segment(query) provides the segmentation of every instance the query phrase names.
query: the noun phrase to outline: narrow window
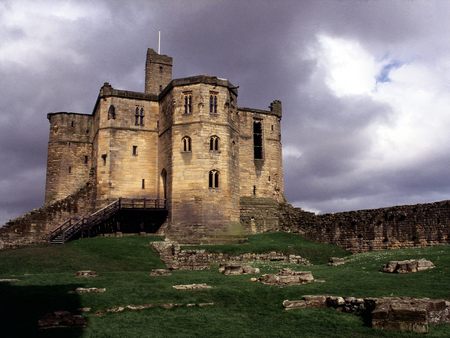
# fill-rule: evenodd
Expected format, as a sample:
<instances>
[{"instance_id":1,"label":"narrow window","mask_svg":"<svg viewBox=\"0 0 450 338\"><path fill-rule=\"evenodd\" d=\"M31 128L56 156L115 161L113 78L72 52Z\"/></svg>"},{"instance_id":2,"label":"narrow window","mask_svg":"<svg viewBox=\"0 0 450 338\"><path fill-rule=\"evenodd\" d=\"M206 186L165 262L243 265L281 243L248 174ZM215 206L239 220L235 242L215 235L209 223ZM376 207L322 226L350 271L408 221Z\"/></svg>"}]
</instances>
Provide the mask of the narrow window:
<instances>
[{"instance_id":1,"label":"narrow window","mask_svg":"<svg viewBox=\"0 0 450 338\"><path fill-rule=\"evenodd\" d=\"M163 66L160 65L159 68L160 73L163 73Z\"/></svg>"},{"instance_id":2,"label":"narrow window","mask_svg":"<svg viewBox=\"0 0 450 338\"><path fill-rule=\"evenodd\" d=\"M254 184L253 189L253 195L256 196L256 187Z\"/></svg>"},{"instance_id":3,"label":"narrow window","mask_svg":"<svg viewBox=\"0 0 450 338\"><path fill-rule=\"evenodd\" d=\"M144 126L144 110L142 107L140 110L140 114L139 118L140 118L139 122L140 126Z\"/></svg>"},{"instance_id":4,"label":"narrow window","mask_svg":"<svg viewBox=\"0 0 450 338\"><path fill-rule=\"evenodd\" d=\"M187 114L191 114L192 112L192 95L190 94L185 94L184 97L184 113Z\"/></svg>"},{"instance_id":5,"label":"narrow window","mask_svg":"<svg viewBox=\"0 0 450 338\"><path fill-rule=\"evenodd\" d=\"M74 121L71 121L71 127L74 127Z\"/></svg>"},{"instance_id":6,"label":"narrow window","mask_svg":"<svg viewBox=\"0 0 450 338\"><path fill-rule=\"evenodd\" d=\"M210 151L219 151L219 138L216 136L212 136L210 139Z\"/></svg>"},{"instance_id":7,"label":"narrow window","mask_svg":"<svg viewBox=\"0 0 450 338\"><path fill-rule=\"evenodd\" d=\"M117 118L116 117L115 109L114 105L110 105L109 109L108 110L108 120L113 119Z\"/></svg>"},{"instance_id":8,"label":"narrow window","mask_svg":"<svg viewBox=\"0 0 450 338\"><path fill-rule=\"evenodd\" d=\"M234 140L233 140L231 144L231 152L232 156L235 156L235 148L236 144Z\"/></svg>"},{"instance_id":9,"label":"narrow window","mask_svg":"<svg viewBox=\"0 0 450 338\"><path fill-rule=\"evenodd\" d=\"M185 152L191 152L191 138L187 136L184 136L182 140L182 151Z\"/></svg>"},{"instance_id":10,"label":"narrow window","mask_svg":"<svg viewBox=\"0 0 450 338\"><path fill-rule=\"evenodd\" d=\"M217 94L211 94L210 97L210 113L216 114L217 112Z\"/></svg>"},{"instance_id":11,"label":"narrow window","mask_svg":"<svg viewBox=\"0 0 450 338\"><path fill-rule=\"evenodd\" d=\"M216 170L211 170L209 173L209 188L213 189L217 189L219 186L219 172Z\"/></svg>"},{"instance_id":12,"label":"narrow window","mask_svg":"<svg viewBox=\"0 0 450 338\"><path fill-rule=\"evenodd\" d=\"M159 85L159 91L161 92L163 88L162 89L162 85Z\"/></svg>"},{"instance_id":13,"label":"narrow window","mask_svg":"<svg viewBox=\"0 0 450 338\"><path fill-rule=\"evenodd\" d=\"M107 154L103 154L101 155L103 162L104 167L106 164Z\"/></svg>"},{"instance_id":14,"label":"narrow window","mask_svg":"<svg viewBox=\"0 0 450 338\"><path fill-rule=\"evenodd\" d=\"M69 165L68 169L69 175L72 171L72 167L70 166Z\"/></svg>"},{"instance_id":15,"label":"narrow window","mask_svg":"<svg viewBox=\"0 0 450 338\"><path fill-rule=\"evenodd\" d=\"M88 164L88 156L84 156L84 164Z\"/></svg>"},{"instance_id":16,"label":"narrow window","mask_svg":"<svg viewBox=\"0 0 450 338\"><path fill-rule=\"evenodd\" d=\"M142 179L142 181L141 185L142 189L145 189L145 179Z\"/></svg>"},{"instance_id":17,"label":"narrow window","mask_svg":"<svg viewBox=\"0 0 450 338\"><path fill-rule=\"evenodd\" d=\"M135 114L135 126L138 126L139 124L139 118L140 116L139 109L140 108L136 107Z\"/></svg>"},{"instance_id":18,"label":"narrow window","mask_svg":"<svg viewBox=\"0 0 450 338\"><path fill-rule=\"evenodd\" d=\"M254 121L253 126L253 133L254 153L254 159L263 159L263 152L262 131L262 125L260 121Z\"/></svg>"},{"instance_id":19,"label":"narrow window","mask_svg":"<svg viewBox=\"0 0 450 338\"><path fill-rule=\"evenodd\" d=\"M274 125L271 125L271 131L274 131Z\"/></svg>"},{"instance_id":20,"label":"narrow window","mask_svg":"<svg viewBox=\"0 0 450 338\"><path fill-rule=\"evenodd\" d=\"M138 146L134 145L133 144L132 151L133 156L137 156L137 147Z\"/></svg>"}]
</instances>

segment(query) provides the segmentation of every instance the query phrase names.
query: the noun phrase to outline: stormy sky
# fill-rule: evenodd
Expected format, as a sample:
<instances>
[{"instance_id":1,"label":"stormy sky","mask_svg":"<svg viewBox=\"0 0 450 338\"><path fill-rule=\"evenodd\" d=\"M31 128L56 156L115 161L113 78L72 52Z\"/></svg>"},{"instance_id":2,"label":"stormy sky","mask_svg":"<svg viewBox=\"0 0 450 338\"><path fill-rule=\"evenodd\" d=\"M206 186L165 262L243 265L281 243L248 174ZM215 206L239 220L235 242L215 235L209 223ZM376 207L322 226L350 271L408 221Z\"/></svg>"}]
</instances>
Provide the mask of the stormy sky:
<instances>
[{"instance_id":1,"label":"stormy sky","mask_svg":"<svg viewBox=\"0 0 450 338\"><path fill-rule=\"evenodd\" d=\"M245 0L83 1L0 0L0 224L26 211L43 205L48 134L47 112L59 111L91 113L101 84L108 80L115 88L143 91L146 47L157 48L157 31L162 31L162 53L174 56L174 78L207 73L226 78L239 87L239 105L265 109L274 98L284 102L282 124L286 195L290 202L307 210L328 212L450 199L450 1L331 1Z\"/></svg>"}]
</instances>

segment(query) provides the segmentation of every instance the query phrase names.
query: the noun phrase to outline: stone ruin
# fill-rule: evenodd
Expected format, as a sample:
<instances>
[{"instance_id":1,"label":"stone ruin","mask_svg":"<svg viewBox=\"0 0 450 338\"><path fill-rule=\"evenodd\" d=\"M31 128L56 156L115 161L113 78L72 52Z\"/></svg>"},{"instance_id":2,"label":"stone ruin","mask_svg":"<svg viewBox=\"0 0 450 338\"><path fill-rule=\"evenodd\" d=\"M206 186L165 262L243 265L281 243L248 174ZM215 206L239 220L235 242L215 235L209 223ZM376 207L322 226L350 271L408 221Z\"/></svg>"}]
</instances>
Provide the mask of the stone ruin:
<instances>
[{"instance_id":1,"label":"stone ruin","mask_svg":"<svg viewBox=\"0 0 450 338\"><path fill-rule=\"evenodd\" d=\"M177 290L197 290L206 289L210 289L213 287L204 283L200 283L198 284L192 284L178 285L174 285L173 288Z\"/></svg>"},{"instance_id":2,"label":"stone ruin","mask_svg":"<svg viewBox=\"0 0 450 338\"><path fill-rule=\"evenodd\" d=\"M285 268L280 270L277 274L264 274L255 281L259 281L264 284L269 285L287 286L290 285L300 285L308 283L314 282L314 278L311 272L307 271L294 271L288 268Z\"/></svg>"},{"instance_id":3,"label":"stone ruin","mask_svg":"<svg viewBox=\"0 0 450 338\"><path fill-rule=\"evenodd\" d=\"M421 258L423 259L414 259L399 261L391 261L384 265L381 270L382 272L393 273L413 273L430 269L435 268L435 265L431 261Z\"/></svg>"},{"instance_id":4,"label":"stone ruin","mask_svg":"<svg viewBox=\"0 0 450 338\"><path fill-rule=\"evenodd\" d=\"M337 266L345 264L346 262L345 258L337 257L330 257L329 260L328 265L331 266Z\"/></svg>"},{"instance_id":5,"label":"stone ruin","mask_svg":"<svg viewBox=\"0 0 450 338\"><path fill-rule=\"evenodd\" d=\"M260 269L256 268L246 265L236 264L230 263L228 264L222 264L219 268L219 272L225 275L235 275L252 274L256 274L260 273Z\"/></svg>"},{"instance_id":6,"label":"stone ruin","mask_svg":"<svg viewBox=\"0 0 450 338\"><path fill-rule=\"evenodd\" d=\"M154 269L150 272L150 276L154 277L157 276L170 276L172 274L170 269Z\"/></svg>"},{"instance_id":7,"label":"stone ruin","mask_svg":"<svg viewBox=\"0 0 450 338\"><path fill-rule=\"evenodd\" d=\"M88 278L92 278L97 277L97 273L96 271L88 270L80 270L82 271L77 271L75 275L77 276L75 277Z\"/></svg>"},{"instance_id":8,"label":"stone ruin","mask_svg":"<svg viewBox=\"0 0 450 338\"><path fill-rule=\"evenodd\" d=\"M177 270L204 270L209 269L212 264L226 264L230 262L239 264L258 261L261 262L283 262L302 265L312 265L309 261L301 256L276 252L262 253L247 253L239 255L232 255L221 253L208 252L203 249L196 249L182 250L180 245L176 242L166 240L164 241L156 241L150 243L151 247L156 250L164 264L170 269Z\"/></svg>"},{"instance_id":9,"label":"stone ruin","mask_svg":"<svg viewBox=\"0 0 450 338\"><path fill-rule=\"evenodd\" d=\"M427 333L429 330L429 324L450 323L450 302L445 300L439 299L435 300L427 298L392 297L372 298L339 297L335 296L316 295L305 296L300 300L284 300L283 307L287 310L310 308L322 308L329 307L347 313L352 313L363 316L370 320L371 326L378 329L408 331L420 333Z\"/></svg>"}]
</instances>

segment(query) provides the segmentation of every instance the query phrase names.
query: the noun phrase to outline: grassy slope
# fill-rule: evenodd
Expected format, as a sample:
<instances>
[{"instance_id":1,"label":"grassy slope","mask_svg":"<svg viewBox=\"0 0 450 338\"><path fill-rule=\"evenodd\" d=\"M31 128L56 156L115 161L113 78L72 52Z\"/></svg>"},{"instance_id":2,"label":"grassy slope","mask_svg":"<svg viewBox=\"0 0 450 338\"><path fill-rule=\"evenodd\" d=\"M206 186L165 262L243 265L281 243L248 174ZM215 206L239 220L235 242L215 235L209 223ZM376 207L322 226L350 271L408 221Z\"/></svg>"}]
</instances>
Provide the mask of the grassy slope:
<instances>
[{"instance_id":1,"label":"grassy slope","mask_svg":"<svg viewBox=\"0 0 450 338\"><path fill-rule=\"evenodd\" d=\"M167 277L150 277L147 272L162 265L155 253L148 248L149 238L141 237L97 238L76 241L63 246L29 248L0 252L0 278L19 278L20 282L9 284L0 282L0 322L2 329L2 337L27 336L37 336L36 321L46 312L65 309L72 310L81 307L92 307L93 312L113 306L132 304L177 302L182 303L214 302L215 306L206 308L150 309L139 312L125 312L97 317L92 313L87 315L89 322L88 328L81 330L52 330L41 332L40 336L69 337L232 337L321 337L325 336L356 337L361 336L407 337L416 335L377 331L364 326L360 318L327 309L323 310L284 311L280 303L285 299L297 299L306 294L328 294L362 296L376 296L397 295L439 298L450 298L450 246L369 253L351 256L350 262L343 266L335 267L320 264L308 267L316 278L326 279L325 283L279 288L249 282L249 276L222 276L217 270L193 272L180 270ZM391 259L416 258L429 258L437 265L436 269L409 275L390 275L378 272L381 265ZM271 243L271 250L290 245L301 251L305 241L280 234L256 235L250 242L261 248L265 246L256 242L262 238L261 242ZM215 287L211 290L191 292L174 290L171 285L205 282ZM79 286L90 287L107 287L107 292L103 294L72 295L67 292ZM315 250L303 251L303 256L313 261L322 255L324 250L330 250L329 246L316 244ZM79 279L74 277L74 272L81 269L92 269L99 272L99 277L94 279ZM427 337L444 337L450 335L450 325L435 326ZM275 271L279 266L261 265L262 272Z\"/></svg>"}]
</instances>

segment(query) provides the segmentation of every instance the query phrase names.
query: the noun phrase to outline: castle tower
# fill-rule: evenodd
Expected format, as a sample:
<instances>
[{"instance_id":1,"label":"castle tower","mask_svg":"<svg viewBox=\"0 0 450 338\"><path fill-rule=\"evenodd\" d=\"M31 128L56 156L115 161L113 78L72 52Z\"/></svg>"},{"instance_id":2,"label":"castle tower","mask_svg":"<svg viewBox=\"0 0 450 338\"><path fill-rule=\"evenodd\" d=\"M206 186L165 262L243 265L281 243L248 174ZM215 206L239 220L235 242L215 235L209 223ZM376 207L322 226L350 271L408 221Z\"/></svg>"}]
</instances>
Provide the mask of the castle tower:
<instances>
[{"instance_id":1,"label":"castle tower","mask_svg":"<svg viewBox=\"0 0 450 338\"><path fill-rule=\"evenodd\" d=\"M147 51L146 65L145 68L145 93L148 94L159 95L163 89L167 86L172 79L172 57L165 55L161 55L155 52L153 49L149 48Z\"/></svg>"}]
</instances>

